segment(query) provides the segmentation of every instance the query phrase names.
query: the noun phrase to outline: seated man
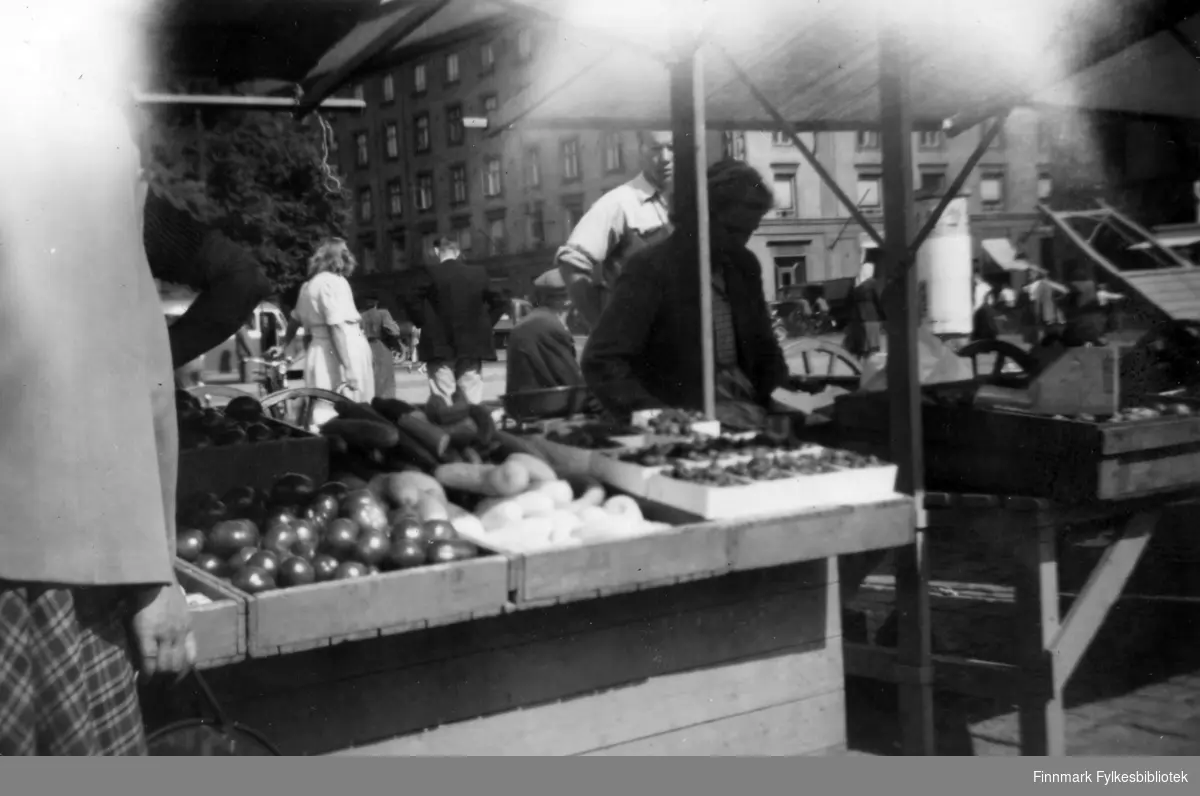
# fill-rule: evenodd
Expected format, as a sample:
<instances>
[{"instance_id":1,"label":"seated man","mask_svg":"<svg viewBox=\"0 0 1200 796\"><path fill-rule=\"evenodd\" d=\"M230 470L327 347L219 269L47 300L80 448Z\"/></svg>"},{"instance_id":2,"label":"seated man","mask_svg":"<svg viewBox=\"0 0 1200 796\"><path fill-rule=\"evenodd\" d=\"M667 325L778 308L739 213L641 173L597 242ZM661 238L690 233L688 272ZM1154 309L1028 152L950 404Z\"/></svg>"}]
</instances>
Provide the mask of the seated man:
<instances>
[{"instance_id":1,"label":"seated man","mask_svg":"<svg viewBox=\"0 0 1200 796\"><path fill-rule=\"evenodd\" d=\"M566 324L571 304L565 281L557 269L551 269L535 280L533 302L536 307L516 325L510 334L507 346L507 375L506 392L510 393L569 386L584 386L584 380L577 361L574 339Z\"/></svg>"}]
</instances>

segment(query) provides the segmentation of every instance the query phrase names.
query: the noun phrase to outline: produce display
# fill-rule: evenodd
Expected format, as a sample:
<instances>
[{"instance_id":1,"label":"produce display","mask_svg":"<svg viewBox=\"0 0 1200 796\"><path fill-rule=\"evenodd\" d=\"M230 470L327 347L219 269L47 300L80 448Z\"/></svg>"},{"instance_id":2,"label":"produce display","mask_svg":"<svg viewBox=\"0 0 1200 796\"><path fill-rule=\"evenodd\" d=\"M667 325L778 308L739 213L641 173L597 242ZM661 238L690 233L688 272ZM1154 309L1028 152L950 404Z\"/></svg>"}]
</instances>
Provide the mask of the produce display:
<instances>
[{"instance_id":1,"label":"produce display","mask_svg":"<svg viewBox=\"0 0 1200 796\"><path fill-rule=\"evenodd\" d=\"M588 423L566 430L557 429L548 431L545 435L546 440L567 446L590 450L601 450L617 448L621 445L615 438L625 436L634 436L642 433L641 429L630 426L596 423Z\"/></svg>"},{"instance_id":2,"label":"produce display","mask_svg":"<svg viewBox=\"0 0 1200 796\"><path fill-rule=\"evenodd\" d=\"M844 470L886 466L876 457L818 446L807 446L795 452L770 454L759 452L749 457L730 462L712 461L705 465L679 462L666 472L667 477L702 485L722 487L744 485L759 482L839 472Z\"/></svg>"},{"instance_id":3,"label":"produce display","mask_svg":"<svg viewBox=\"0 0 1200 796\"><path fill-rule=\"evenodd\" d=\"M764 435L744 434L740 435L725 435L714 437L699 436L684 440L653 444L617 454L619 460L647 467L662 467L681 461L706 462L715 457L733 455L769 455L801 447L800 443L780 442Z\"/></svg>"},{"instance_id":4,"label":"produce display","mask_svg":"<svg viewBox=\"0 0 1200 796\"><path fill-rule=\"evenodd\" d=\"M644 420L639 417L635 417L635 425L643 426L655 434L663 436L690 436L700 427L710 427L712 423L703 413L677 409L665 409L657 411L649 411L644 413Z\"/></svg>"},{"instance_id":5,"label":"produce display","mask_svg":"<svg viewBox=\"0 0 1200 796\"><path fill-rule=\"evenodd\" d=\"M415 471L383 474L358 488L336 481L317 486L307 477L296 473L283 476L267 492L240 486L221 497L211 494L196 495L181 504L178 520L177 555L249 594L331 580L363 577L389 571L474 558L479 552L477 546L460 538L450 521L445 491L433 478Z\"/></svg>"},{"instance_id":6,"label":"produce display","mask_svg":"<svg viewBox=\"0 0 1200 796\"><path fill-rule=\"evenodd\" d=\"M1118 414L1108 417L1097 418L1091 415L1080 415L1073 418L1058 417L1055 419L1073 419L1085 422L1097 422L1124 423L1160 419L1166 417L1189 417L1197 414L1197 410L1190 404L1179 402L1154 402L1146 405L1129 407L1121 410Z\"/></svg>"},{"instance_id":7,"label":"produce display","mask_svg":"<svg viewBox=\"0 0 1200 796\"><path fill-rule=\"evenodd\" d=\"M198 398L182 390L176 390L176 406L180 450L189 450L215 446L228 446L269 441L291 437L308 437L307 433L300 429L286 425L266 416L260 402L249 396L233 398L223 409L205 408Z\"/></svg>"}]
</instances>

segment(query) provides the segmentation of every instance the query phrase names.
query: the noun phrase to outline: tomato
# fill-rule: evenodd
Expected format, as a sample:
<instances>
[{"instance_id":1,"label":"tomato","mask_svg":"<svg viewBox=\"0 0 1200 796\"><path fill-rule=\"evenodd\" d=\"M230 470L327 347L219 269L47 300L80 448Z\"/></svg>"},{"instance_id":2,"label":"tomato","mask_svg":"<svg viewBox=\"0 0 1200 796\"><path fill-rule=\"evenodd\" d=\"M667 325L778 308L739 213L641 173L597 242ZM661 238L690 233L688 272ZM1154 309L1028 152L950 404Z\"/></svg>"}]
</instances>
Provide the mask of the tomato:
<instances>
[{"instance_id":1,"label":"tomato","mask_svg":"<svg viewBox=\"0 0 1200 796\"><path fill-rule=\"evenodd\" d=\"M335 572L334 579L351 579L363 577L367 575L367 566L357 561L349 561L339 564Z\"/></svg>"},{"instance_id":2,"label":"tomato","mask_svg":"<svg viewBox=\"0 0 1200 796\"><path fill-rule=\"evenodd\" d=\"M359 526L351 519L341 518L331 522L324 536L323 542L326 549L332 554L340 559L348 557L354 553L361 532Z\"/></svg>"},{"instance_id":3,"label":"tomato","mask_svg":"<svg viewBox=\"0 0 1200 796\"><path fill-rule=\"evenodd\" d=\"M458 535L453 526L448 521L442 520L431 520L422 524L422 531L421 538L426 544L431 546L440 542L452 541L458 539Z\"/></svg>"},{"instance_id":4,"label":"tomato","mask_svg":"<svg viewBox=\"0 0 1200 796\"><path fill-rule=\"evenodd\" d=\"M278 582L285 587L304 585L316 582L316 573L313 565L303 558L293 556L284 560L279 566Z\"/></svg>"},{"instance_id":5,"label":"tomato","mask_svg":"<svg viewBox=\"0 0 1200 796\"><path fill-rule=\"evenodd\" d=\"M259 569L265 572L273 578L277 575L280 561L280 557L276 552L265 550L258 550L248 558L243 569L254 568Z\"/></svg>"},{"instance_id":6,"label":"tomato","mask_svg":"<svg viewBox=\"0 0 1200 796\"><path fill-rule=\"evenodd\" d=\"M319 582L329 581L333 579L340 563L335 557L327 554L319 554L314 558L312 563L316 579Z\"/></svg>"},{"instance_id":7,"label":"tomato","mask_svg":"<svg viewBox=\"0 0 1200 796\"><path fill-rule=\"evenodd\" d=\"M269 529L262 539L262 549L273 552L282 557L289 556L299 540L298 535L292 527L278 524Z\"/></svg>"},{"instance_id":8,"label":"tomato","mask_svg":"<svg viewBox=\"0 0 1200 796\"><path fill-rule=\"evenodd\" d=\"M386 559L389 549L389 540L385 534L377 532L365 532L359 537L355 552L355 559L369 566L376 566Z\"/></svg>"},{"instance_id":9,"label":"tomato","mask_svg":"<svg viewBox=\"0 0 1200 796\"><path fill-rule=\"evenodd\" d=\"M258 546L259 538L258 527L251 521L244 519L223 520L214 526L208 535L207 548L219 556L230 556L242 548Z\"/></svg>"},{"instance_id":10,"label":"tomato","mask_svg":"<svg viewBox=\"0 0 1200 796\"><path fill-rule=\"evenodd\" d=\"M288 473L277 480L271 491L271 502L280 505L300 505L307 504L313 497L316 492L312 479L305 475L296 473Z\"/></svg>"},{"instance_id":11,"label":"tomato","mask_svg":"<svg viewBox=\"0 0 1200 796\"><path fill-rule=\"evenodd\" d=\"M426 547L420 540L397 537L390 547L388 552L387 563L394 568L403 569L421 566L426 563L427 557Z\"/></svg>"},{"instance_id":12,"label":"tomato","mask_svg":"<svg viewBox=\"0 0 1200 796\"><path fill-rule=\"evenodd\" d=\"M205 534L199 529L192 528L181 531L177 534L176 555L187 562L195 562L203 551L206 544Z\"/></svg>"},{"instance_id":13,"label":"tomato","mask_svg":"<svg viewBox=\"0 0 1200 796\"><path fill-rule=\"evenodd\" d=\"M255 594L276 588L276 582L270 574L259 568L252 566L246 566L235 572L231 580L233 587L250 594Z\"/></svg>"},{"instance_id":14,"label":"tomato","mask_svg":"<svg viewBox=\"0 0 1200 796\"><path fill-rule=\"evenodd\" d=\"M209 574L218 577L223 577L232 570L229 565L218 556L210 553L202 553L193 561L196 566Z\"/></svg>"}]
</instances>

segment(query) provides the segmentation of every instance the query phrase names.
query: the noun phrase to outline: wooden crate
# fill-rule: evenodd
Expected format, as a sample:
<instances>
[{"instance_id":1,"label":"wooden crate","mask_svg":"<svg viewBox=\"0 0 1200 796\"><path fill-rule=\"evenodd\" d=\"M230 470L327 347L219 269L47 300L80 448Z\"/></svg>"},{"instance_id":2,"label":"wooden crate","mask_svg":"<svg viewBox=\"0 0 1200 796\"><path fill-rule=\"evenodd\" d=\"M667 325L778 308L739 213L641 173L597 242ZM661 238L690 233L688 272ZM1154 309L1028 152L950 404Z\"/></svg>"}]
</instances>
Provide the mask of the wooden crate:
<instances>
[{"instance_id":1,"label":"wooden crate","mask_svg":"<svg viewBox=\"0 0 1200 796\"><path fill-rule=\"evenodd\" d=\"M1011 411L928 404L923 406L926 476L930 488L950 491L1029 495L1068 503L1128 499L1200 487L1200 415L1117 423L1100 423L1043 416ZM887 398L855 395L838 397L835 408L836 423L846 433L885 445L887 437Z\"/></svg>"},{"instance_id":2,"label":"wooden crate","mask_svg":"<svg viewBox=\"0 0 1200 796\"><path fill-rule=\"evenodd\" d=\"M468 623L247 662L210 681L232 718L260 729L287 754L322 754L355 747L353 754L399 755L756 754L803 754L845 743L841 617L829 562L820 561L511 613Z\"/></svg>"},{"instance_id":3,"label":"wooden crate","mask_svg":"<svg viewBox=\"0 0 1200 796\"><path fill-rule=\"evenodd\" d=\"M287 473L299 473L308 476L319 484L327 480L329 473L329 444L327 439L312 435L231 446L216 446L180 451L177 484L177 493L181 499L207 492L221 495L233 487L248 486L260 489L270 488L278 478ZM273 420L263 420L270 424L279 424Z\"/></svg>"},{"instance_id":4,"label":"wooden crate","mask_svg":"<svg viewBox=\"0 0 1200 796\"><path fill-rule=\"evenodd\" d=\"M252 657L264 657L342 642L419 629L502 612L508 603L509 562L502 556L492 554L465 561L426 566L367 577L275 590L247 597L247 653Z\"/></svg>"},{"instance_id":5,"label":"wooden crate","mask_svg":"<svg viewBox=\"0 0 1200 796\"><path fill-rule=\"evenodd\" d=\"M177 579L186 592L205 595L212 603L189 606L192 629L196 639L198 656L196 664L198 668L211 668L239 662L247 656L247 597L219 579L182 560L176 559L175 566Z\"/></svg>"}]
</instances>

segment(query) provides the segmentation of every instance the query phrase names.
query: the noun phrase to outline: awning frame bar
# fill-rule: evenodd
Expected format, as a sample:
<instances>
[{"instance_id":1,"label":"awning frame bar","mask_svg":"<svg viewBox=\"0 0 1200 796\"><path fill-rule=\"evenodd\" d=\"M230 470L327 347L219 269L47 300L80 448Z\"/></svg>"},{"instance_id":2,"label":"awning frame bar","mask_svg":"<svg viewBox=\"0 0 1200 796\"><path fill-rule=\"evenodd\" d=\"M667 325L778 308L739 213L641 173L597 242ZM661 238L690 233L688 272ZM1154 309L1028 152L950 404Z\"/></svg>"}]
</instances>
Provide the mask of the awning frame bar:
<instances>
[{"instance_id":1,"label":"awning frame bar","mask_svg":"<svg viewBox=\"0 0 1200 796\"><path fill-rule=\"evenodd\" d=\"M300 101L294 98L284 97L224 95L182 94L136 91L132 94L136 105L167 107L220 108L242 110L293 110L300 106ZM361 100L345 98L330 98L322 101L319 106L323 111L351 111L360 112L366 109L366 103Z\"/></svg>"}]
</instances>

